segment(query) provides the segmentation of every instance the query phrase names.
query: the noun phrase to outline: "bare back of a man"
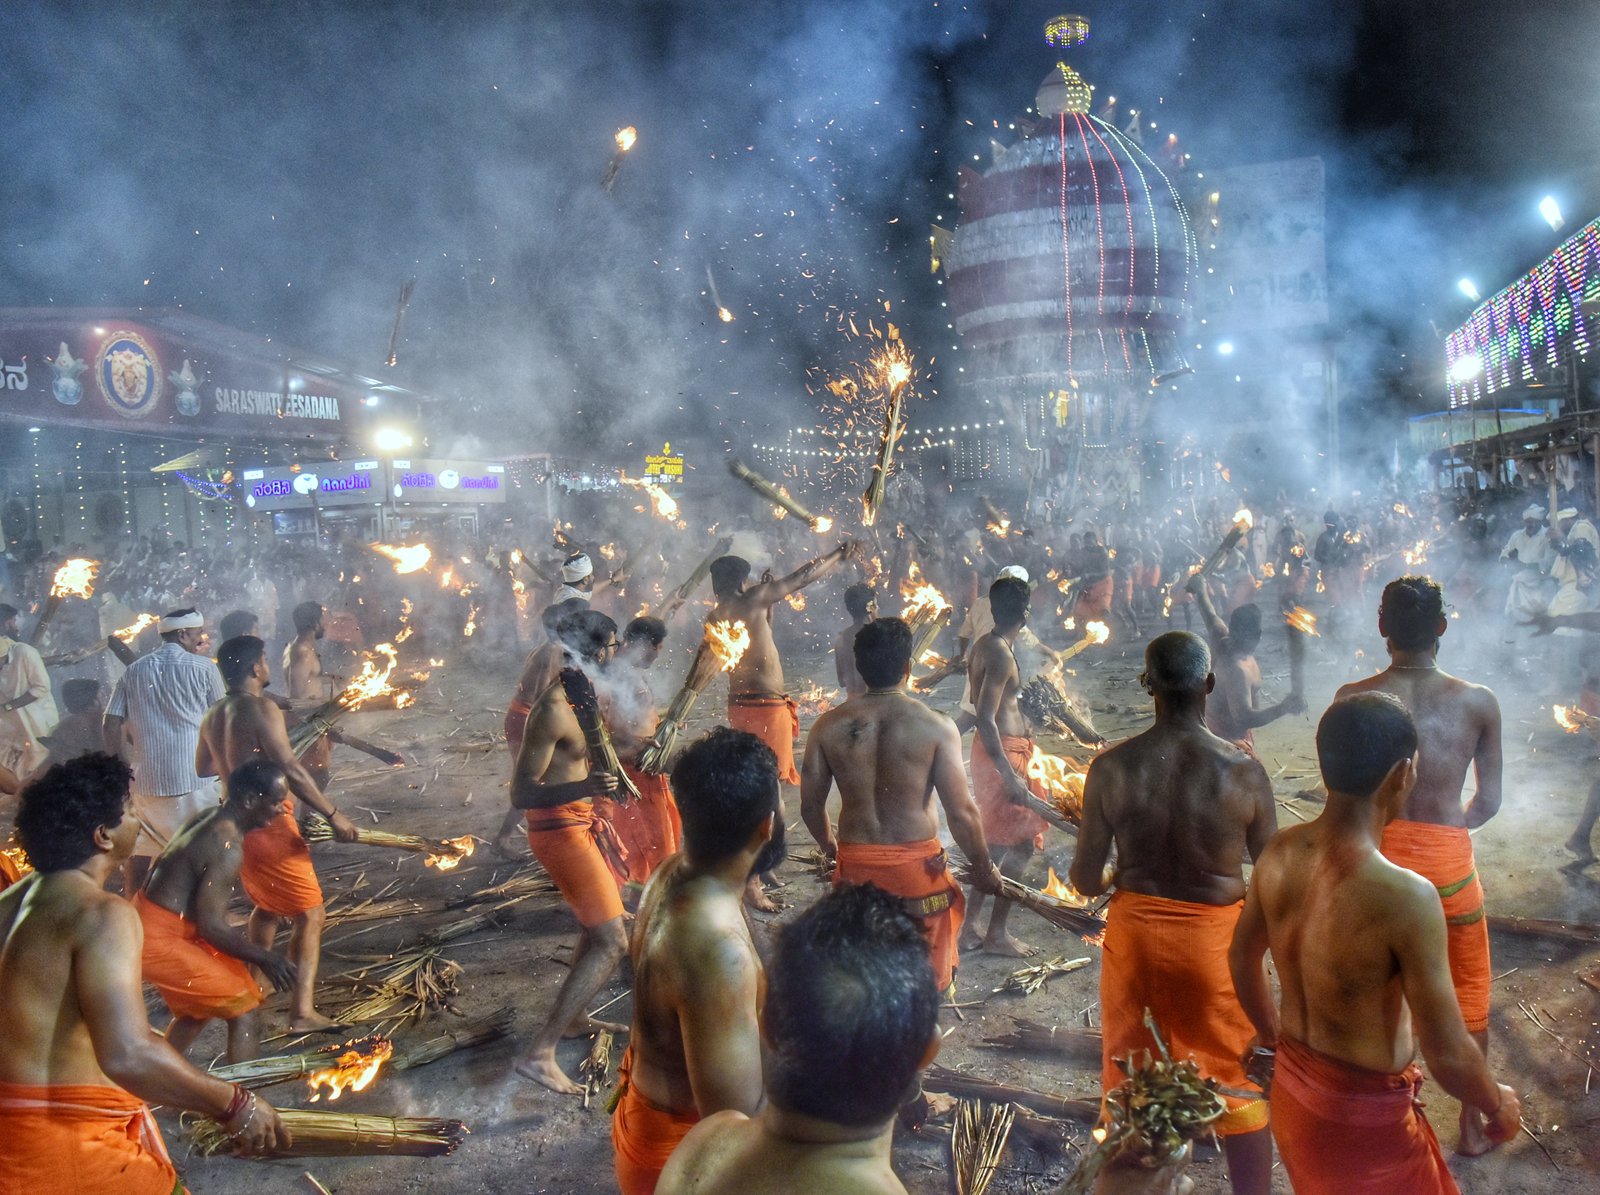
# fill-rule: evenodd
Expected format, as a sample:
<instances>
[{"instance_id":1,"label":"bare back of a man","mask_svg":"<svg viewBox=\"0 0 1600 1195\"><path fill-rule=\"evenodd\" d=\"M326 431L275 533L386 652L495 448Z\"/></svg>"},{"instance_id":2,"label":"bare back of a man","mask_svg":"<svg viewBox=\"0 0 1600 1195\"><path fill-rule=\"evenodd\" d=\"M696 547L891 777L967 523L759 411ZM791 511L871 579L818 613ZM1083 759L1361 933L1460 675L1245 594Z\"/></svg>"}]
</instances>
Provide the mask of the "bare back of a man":
<instances>
[{"instance_id":1,"label":"bare back of a man","mask_svg":"<svg viewBox=\"0 0 1600 1195\"><path fill-rule=\"evenodd\" d=\"M866 693L820 715L809 734L806 767L802 768L803 794L815 751L816 766L824 766L842 796L837 837L848 842L894 844L938 836L938 820L933 803L936 789L946 793L966 792L959 737L953 722L900 689Z\"/></svg>"},{"instance_id":2,"label":"bare back of a man","mask_svg":"<svg viewBox=\"0 0 1600 1195\"><path fill-rule=\"evenodd\" d=\"M268 699L263 696L241 692L228 695L208 711L200 726L200 762L209 765L201 774L226 776L253 757L268 756L268 744L274 725L283 730L284 722L282 712Z\"/></svg>"}]
</instances>

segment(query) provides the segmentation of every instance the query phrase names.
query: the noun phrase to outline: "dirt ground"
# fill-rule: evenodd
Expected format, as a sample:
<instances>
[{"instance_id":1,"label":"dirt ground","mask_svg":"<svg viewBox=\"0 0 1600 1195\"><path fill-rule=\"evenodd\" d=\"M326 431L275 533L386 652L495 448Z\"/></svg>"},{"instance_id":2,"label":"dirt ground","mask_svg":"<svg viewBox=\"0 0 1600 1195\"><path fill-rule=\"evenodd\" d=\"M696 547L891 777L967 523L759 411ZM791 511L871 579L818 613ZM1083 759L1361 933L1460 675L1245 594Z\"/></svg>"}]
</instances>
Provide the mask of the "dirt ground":
<instances>
[{"instance_id":1,"label":"dirt ground","mask_svg":"<svg viewBox=\"0 0 1600 1195\"><path fill-rule=\"evenodd\" d=\"M437 1159L306 1159L269 1162L190 1158L174 1117L161 1117L186 1182L203 1195L309 1190L305 1170L338 1195L443 1189L461 1192L614 1192L604 1098L587 1107L512 1078L509 1065L549 1006L574 939L574 923L552 892L511 907L507 924L449 942L441 953L463 966L453 1008L469 1018L509 1004L518 1016L511 1037L410 1072L384 1075L367 1092L342 1097L338 1110L460 1118L472 1131L455 1155ZM1548 1154L1526 1136L1482 1159L1451 1159L1465 1193L1593 1191L1600 1185L1600 1087L1589 1070L1600 997L1575 979L1600 949L1496 933L1493 942L1495 972L1491 1059L1522 1093L1526 1122ZM344 810L395 831L491 838L504 812L508 767L500 720L519 660L468 660L438 669L413 710L355 714L348 729L405 752L409 766L392 770L338 747L333 790ZM1574 874L1562 848L1596 768L1589 739L1560 733L1548 711L1508 670L1448 651L1443 666L1497 687L1505 710L1506 795L1504 812L1475 836L1490 913L1600 922L1600 868ZM979 954L965 957L957 985L965 1019L949 1014L941 1065L1034 1089L1091 1098L1098 1093L1098 1066L983 1045L1018 1018L1059 1025L1098 1024L1098 951L1019 910L1013 928L1048 954L1095 960L1027 997L994 994L1017 964ZM318 846L319 868L333 907L380 893L410 895L428 911L391 921L337 924L327 933L322 1008L333 1012L352 997L335 977L365 958L401 949L465 913L442 908L448 898L498 883L532 866L505 861L486 847L453 874L426 871L415 856L355 846ZM1131 640L1080 656L1077 681L1104 735L1116 741L1148 725L1149 701L1133 681L1141 646ZM1260 752L1280 798L1280 821L1313 817L1318 806L1294 795L1314 782L1313 715L1284 720L1260 733ZM1050 1192L1071 1168L1088 1127L1079 1125L1066 1148L1038 1149L1013 1138L992 1192ZM895 1167L915 1195L952 1192L948 1140L935 1131L895 1142ZM1315 649L1309 697L1314 716L1343 678L1368 670L1383 651L1373 635L1362 661L1323 642ZM785 914L753 919L759 936L823 892L823 883L799 863L786 867ZM1424 1099L1447 1152L1455 1141L1456 1104L1430 1083ZM1202 1194L1228 1190L1221 1158L1208 1150L1190 1170ZM815 650L789 660L791 682L808 674L831 685L832 662ZM1065 874L1073 842L1056 833L1035 865L1038 884L1048 864ZM1267 642L1262 653L1268 688L1284 691L1286 669L1281 642ZM619 975L599 997L608 1017L628 1020L626 975ZM663 702L684 672L682 645L658 664ZM458 1021L445 1011L395 1034L400 1041ZM301 1085L289 1083L265 1093L284 1106L305 1106ZM811 847L791 796L791 850ZM574 1071L588 1044L575 1040L561 1050L562 1065ZM708 725L723 708L720 693L701 699L700 719ZM950 680L933 701L948 710L959 696L959 680ZM283 1026L282 998L269 1003L266 1033ZM191 1052L199 1059L222 1045L215 1028ZM1274 1190L1290 1190L1279 1169Z\"/></svg>"}]
</instances>

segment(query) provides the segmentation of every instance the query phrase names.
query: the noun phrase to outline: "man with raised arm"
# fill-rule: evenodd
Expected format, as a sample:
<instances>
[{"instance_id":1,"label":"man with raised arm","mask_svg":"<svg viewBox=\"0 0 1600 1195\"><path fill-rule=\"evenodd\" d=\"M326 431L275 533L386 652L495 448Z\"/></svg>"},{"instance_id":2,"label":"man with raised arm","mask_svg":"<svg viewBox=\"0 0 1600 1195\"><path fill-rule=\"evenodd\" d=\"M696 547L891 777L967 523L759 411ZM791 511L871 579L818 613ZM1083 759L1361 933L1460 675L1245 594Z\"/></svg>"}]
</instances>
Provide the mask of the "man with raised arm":
<instances>
[{"instance_id":1,"label":"man with raised arm","mask_svg":"<svg viewBox=\"0 0 1600 1195\"><path fill-rule=\"evenodd\" d=\"M906 1195L891 1165L891 1148L897 1112L939 1050L939 999L920 930L901 902L870 885L843 884L782 928L772 960L760 1025L769 1056L765 1107L755 1117L731 1109L707 1118L684 1138L660 1177L658 1195L843 1195Z\"/></svg>"},{"instance_id":2,"label":"man with raised arm","mask_svg":"<svg viewBox=\"0 0 1600 1195\"><path fill-rule=\"evenodd\" d=\"M633 933L634 1014L629 1046L622 1060L612 1131L617 1179L623 1195L650 1195L668 1158L686 1133L702 1118L728 1109L754 1115L762 1100L761 1052L757 1013L763 969L741 907L748 877L769 866L785 849L775 757L754 735L720 727L690 746L675 762L672 779L684 826L685 849L664 864L644 892Z\"/></svg>"},{"instance_id":3,"label":"man with raised arm","mask_svg":"<svg viewBox=\"0 0 1600 1195\"><path fill-rule=\"evenodd\" d=\"M601 848L615 844L615 833L595 809L594 798L616 792L617 778L606 772L591 772L584 733L560 684L551 684L533 707L526 725L511 782L512 807L525 811L529 844L580 925L580 934L569 970L558 991L550 1015L514 1069L517 1074L563 1094L581 1094L583 1089L563 1072L554 1057L557 1043L570 1032L603 1025L584 1016L586 1005L615 972L628 948L617 875ZM606 615L584 609L563 622L561 630L568 665L602 669L617 648L616 623Z\"/></svg>"},{"instance_id":4,"label":"man with raised arm","mask_svg":"<svg viewBox=\"0 0 1600 1195\"><path fill-rule=\"evenodd\" d=\"M1172 631L1149 642L1141 682L1154 699L1156 719L1150 729L1097 756L1086 776L1079 841L1070 872L1071 883L1083 896L1097 897L1116 884L1106 916L1101 972L1102 1080L1105 1092L1123 1081L1115 1060L1157 1046L1144 1022L1147 1008L1177 1058L1194 1056L1203 1074L1224 1086L1228 1110L1215 1126L1223 1144L1233 1191L1240 1195L1263 1195L1270 1190L1272 1157L1267 1105L1256 1084L1247 1078L1241 1059L1253 1032L1233 988L1227 953L1245 898L1244 858L1257 859L1276 830L1274 798L1268 776L1257 759L1206 729L1205 706L1214 681L1206 642L1188 631ZM1112 845L1116 848L1116 874L1106 874Z\"/></svg>"},{"instance_id":5,"label":"man with raised arm","mask_svg":"<svg viewBox=\"0 0 1600 1195\"><path fill-rule=\"evenodd\" d=\"M1492 690L1457 678L1437 667L1438 642L1448 627L1441 587L1428 577L1402 577L1386 585L1379 610L1379 625L1392 659L1389 668L1373 677L1342 686L1338 698L1364 692L1387 692L1400 699L1415 721L1419 737L1417 780L1398 817L1384 828L1381 848L1386 858L1427 878L1439 891L1447 924L1450 968L1465 1024L1487 1056L1491 966L1484 893L1478 876L1469 832L1486 823L1500 809L1502 788L1501 713ZM1457 1151L1470 1156L1485 1153L1497 1144L1483 1132L1483 1116L1476 1107L1463 1103ZM1461 794L1469 765L1473 769L1477 790L1464 806Z\"/></svg>"},{"instance_id":6,"label":"man with raised arm","mask_svg":"<svg viewBox=\"0 0 1600 1195\"><path fill-rule=\"evenodd\" d=\"M627 778L639 793L638 799L601 798L599 808L613 826L626 851L626 880L636 895L658 867L681 847L681 822L668 777L647 772L636 766L640 754L651 742L660 721L648 675L662 651L668 628L661 619L642 615L631 620L622 633L622 645L598 692L604 719Z\"/></svg>"},{"instance_id":7,"label":"man with raised arm","mask_svg":"<svg viewBox=\"0 0 1600 1195\"><path fill-rule=\"evenodd\" d=\"M1034 747L1031 729L1016 700L1021 680L1013 646L1027 618L1030 593L1028 583L1016 577L1001 577L988 590L994 627L975 642L967 654L969 683L976 709L976 731L972 752L973 795L981 817L984 837L1005 877L1020 878L1032 854L1043 846L1046 821L1025 804L1030 789L1025 772ZM969 895L971 918L961 941L962 947L1015 957L1031 956L1036 949L1015 939L1006 929L1012 902L996 894L986 932L980 939L975 928L986 898L984 889L975 887Z\"/></svg>"},{"instance_id":8,"label":"man with raised arm","mask_svg":"<svg viewBox=\"0 0 1600 1195\"><path fill-rule=\"evenodd\" d=\"M355 842L356 830L324 794L290 745L283 712L263 694L271 678L262 639L246 636L227 641L218 650L217 664L227 693L203 718L194 767L201 776L232 775L251 759L265 759L281 770L287 787L276 786L279 795L278 812L265 826L245 834L238 878L255 907L247 929L253 943L270 951L282 922L291 923L288 956L297 971L290 998L290 1032L301 1033L335 1028L335 1023L315 1009L315 986L325 914L323 895L312 864L310 852L297 823L290 794L328 820L338 842Z\"/></svg>"},{"instance_id":9,"label":"man with raised arm","mask_svg":"<svg viewBox=\"0 0 1600 1195\"><path fill-rule=\"evenodd\" d=\"M857 583L846 589L843 601L852 622L836 638L833 647L836 679L848 698L860 696L868 688L856 668L854 660L854 644L857 633L876 616L876 601L872 586L867 583Z\"/></svg>"},{"instance_id":10,"label":"man with raised arm","mask_svg":"<svg viewBox=\"0 0 1600 1195\"><path fill-rule=\"evenodd\" d=\"M1485 1138L1494 1144L1512 1138L1521 1126L1517 1092L1496 1081L1463 1019L1447 961L1447 923L1438 893L1428 880L1387 860L1378 847L1386 829L1404 810L1422 771L1417 728L1401 702L1388 693L1368 692L1337 700L1324 715L1316 732L1319 762L1328 794L1324 812L1313 822L1288 828L1258 858L1230 957L1234 983L1263 1048L1276 1050L1270 1104L1279 1154L1297 1195L1457 1195L1458 1190L1418 1099L1423 1080L1414 1060L1418 1045L1436 1082L1486 1119ZM1275 1007L1263 960L1269 948L1282 993Z\"/></svg>"},{"instance_id":11,"label":"man with raised arm","mask_svg":"<svg viewBox=\"0 0 1600 1195\"><path fill-rule=\"evenodd\" d=\"M325 697L322 666L317 644L325 635L324 608L314 600L299 603L291 612L296 635L284 649L282 665L288 697L291 701L320 703ZM327 734L318 737L301 758L320 788L326 788L330 772L332 741Z\"/></svg>"},{"instance_id":12,"label":"man with raised arm","mask_svg":"<svg viewBox=\"0 0 1600 1195\"><path fill-rule=\"evenodd\" d=\"M258 966L279 991L292 988L296 969L285 957L257 944L230 924L227 913L237 885L245 836L271 823L287 793L282 771L272 762L255 757L229 776L225 803L192 816L154 863L144 889L133 897L144 931L142 978L157 988L174 1017L165 1037L180 1052L186 1051L210 1019L222 1019L227 1025L227 1061L238 1062L255 1058L258 1052L257 1015L263 995L249 969Z\"/></svg>"},{"instance_id":13,"label":"man with raised arm","mask_svg":"<svg viewBox=\"0 0 1600 1195\"><path fill-rule=\"evenodd\" d=\"M1206 725L1215 735L1253 751L1255 744L1253 731L1289 714L1304 712L1304 699L1293 692L1276 705L1263 707L1259 703L1262 677L1255 653L1262 636L1261 608L1252 601L1235 606L1225 622L1214 605L1204 576L1197 572L1184 586L1197 600L1207 632L1216 678L1215 688L1206 703Z\"/></svg>"},{"instance_id":14,"label":"man with raised arm","mask_svg":"<svg viewBox=\"0 0 1600 1195\"><path fill-rule=\"evenodd\" d=\"M267 1101L197 1070L148 1025L140 982L141 926L133 905L103 889L128 856L141 829L130 808L130 770L121 761L98 752L48 769L23 792L16 831L37 871L0 894L0 1006L6 1010L6 1031L0 1035L0 1191L116 1192L120 1195L171 1195L183 1189L149 1108L152 1103L216 1118L242 1151L260 1153L290 1146L289 1135Z\"/></svg>"},{"instance_id":15,"label":"man with raised arm","mask_svg":"<svg viewBox=\"0 0 1600 1195\"><path fill-rule=\"evenodd\" d=\"M802 768L801 812L808 829L834 867L835 883L872 883L900 898L919 924L928 943L939 991L946 992L953 986L965 900L949 870L933 802L936 793L955 840L977 872L981 891L998 893L1001 877L990 858L980 815L968 792L959 734L953 721L910 695L905 688L911 669L912 633L903 619L885 618L863 624L853 646L855 668L867 686L865 692L822 714L810 731ZM826 811L832 785L838 784L841 798L837 838Z\"/></svg>"}]
</instances>

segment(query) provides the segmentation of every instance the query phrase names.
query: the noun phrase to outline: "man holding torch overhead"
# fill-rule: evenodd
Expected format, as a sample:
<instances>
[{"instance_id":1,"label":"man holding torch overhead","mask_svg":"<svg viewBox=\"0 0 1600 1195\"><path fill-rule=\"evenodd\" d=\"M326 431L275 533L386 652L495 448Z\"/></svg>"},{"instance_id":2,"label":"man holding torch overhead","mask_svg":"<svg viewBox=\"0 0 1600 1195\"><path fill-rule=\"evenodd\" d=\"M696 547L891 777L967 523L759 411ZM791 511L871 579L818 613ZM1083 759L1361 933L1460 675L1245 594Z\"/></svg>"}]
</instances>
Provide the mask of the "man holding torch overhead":
<instances>
[{"instance_id":1,"label":"man holding torch overhead","mask_svg":"<svg viewBox=\"0 0 1600 1195\"><path fill-rule=\"evenodd\" d=\"M1258 706L1262 681L1259 663L1254 654L1262 635L1261 609L1253 601L1235 607L1225 623L1213 604L1204 573L1195 573L1184 586L1195 597L1201 611L1212 653L1216 682L1205 709L1205 725L1214 734L1254 753L1254 730L1287 715L1305 711L1304 697L1294 691L1274 706Z\"/></svg>"},{"instance_id":2,"label":"man holding torch overhead","mask_svg":"<svg viewBox=\"0 0 1600 1195\"><path fill-rule=\"evenodd\" d=\"M287 953L297 972L291 992L289 1030L294 1034L331 1029L337 1024L316 1010L314 1000L325 912L322 891L311 862L310 852L296 821L289 793L327 819L338 842L355 842L357 830L326 797L292 748L282 710L263 694L271 678L262 639L246 635L226 641L219 649L217 667L227 688L226 696L208 711L200 727L194 767L203 776L231 775L250 759L262 758L280 767L288 784L274 819L244 835L239 880L255 906L247 929L252 943L270 951L281 921L292 923Z\"/></svg>"}]
</instances>

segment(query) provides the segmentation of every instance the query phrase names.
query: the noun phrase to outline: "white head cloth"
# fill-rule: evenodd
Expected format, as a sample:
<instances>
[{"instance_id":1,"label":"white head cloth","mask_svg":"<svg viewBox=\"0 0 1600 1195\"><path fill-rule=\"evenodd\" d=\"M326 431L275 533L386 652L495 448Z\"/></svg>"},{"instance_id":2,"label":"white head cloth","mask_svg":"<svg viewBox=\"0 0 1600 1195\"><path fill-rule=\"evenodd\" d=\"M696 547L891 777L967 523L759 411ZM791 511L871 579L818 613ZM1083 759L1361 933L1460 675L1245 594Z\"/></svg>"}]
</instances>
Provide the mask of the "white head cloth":
<instances>
[{"instance_id":1,"label":"white head cloth","mask_svg":"<svg viewBox=\"0 0 1600 1195\"><path fill-rule=\"evenodd\" d=\"M1558 520L1571 518L1575 519L1580 516L1577 509L1573 507L1564 507L1557 512L1557 516Z\"/></svg>"},{"instance_id":2,"label":"white head cloth","mask_svg":"<svg viewBox=\"0 0 1600 1195\"><path fill-rule=\"evenodd\" d=\"M1021 565L1010 565L1001 569L998 573L996 579L1017 579L1025 583L1030 581L1029 572Z\"/></svg>"},{"instance_id":3,"label":"white head cloth","mask_svg":"<svg viewBox=\"0 0 1600 1195\"><path fill-rule=\"evenodd\" d=\"M593 567L591 559L585 554L580 553L566 560L561 569L562 581L569 583L574 583L593 574Z\"/></svg>"},{"instance_id":4,"label":"white head cloth","mask_svg":"<svg viewBox=\"0 0 1600 1195\"><path fill-rule=\"evenodd\" d=\"M1542 520L1545 516L1545 507L1534 504L1527 507L1524 511L1522 517L1525 520Z\"/></svg>"},{"instance_id":5,"label":"white head cloth","mask_svg":"<svg viewBox=\"0 0 1600 1195\"><path fill-rule=\"evenodd\" d=\"M204 616L198 612L191 612L186 614L173 616L163 616L158 623L158 633L164 634L185 629L195 629L202 628L204 624Z\"/></svg>"}]
</instances>

